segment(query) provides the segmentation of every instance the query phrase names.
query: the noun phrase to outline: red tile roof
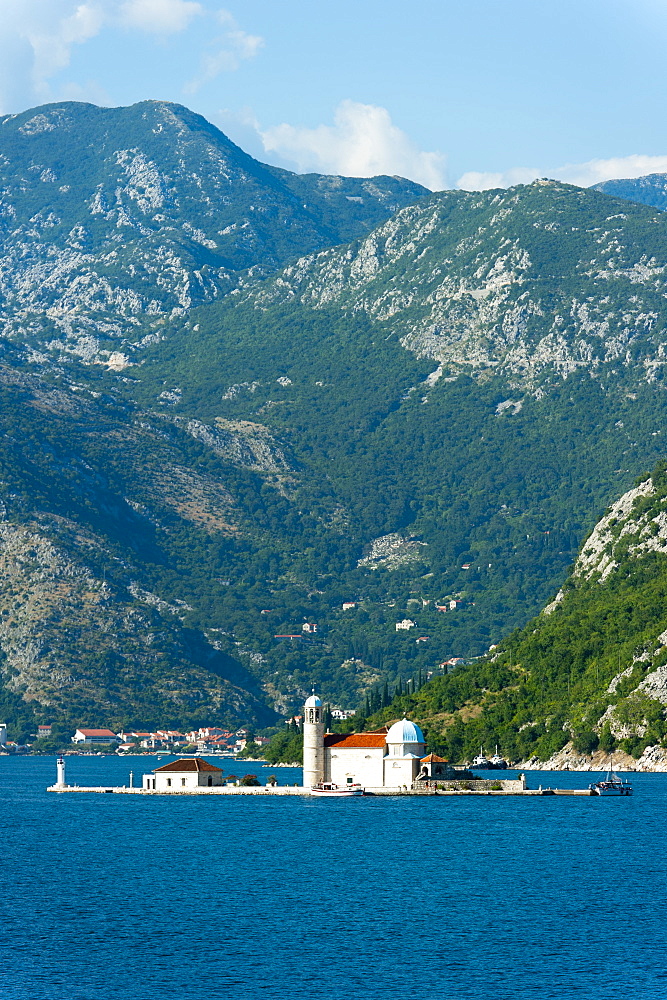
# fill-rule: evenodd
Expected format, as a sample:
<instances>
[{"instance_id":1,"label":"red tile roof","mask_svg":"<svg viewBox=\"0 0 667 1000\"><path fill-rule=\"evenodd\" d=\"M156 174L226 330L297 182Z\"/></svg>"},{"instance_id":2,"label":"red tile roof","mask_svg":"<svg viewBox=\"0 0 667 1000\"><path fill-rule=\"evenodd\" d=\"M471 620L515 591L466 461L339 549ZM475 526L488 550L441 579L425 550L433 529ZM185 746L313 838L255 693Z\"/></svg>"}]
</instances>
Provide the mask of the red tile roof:
<instances>
[{"instance_id":1,"label":"red tile roof","mask_svg":"<svg viewBox=\"0 0 667 1000\"><path fill-rule=\"evenodd\" d=\"M427 756L421 759L421 762L426 763L448 763L448 761L435 754L432 753Z\"/></svg>"},{"instance_id":2,"label":"red tile roof","mask_svg":"<svg viewBox=\"0 0 667 1000\"><path fill-rule=\"evenodd\" d=\"M215 772L222 773L222 769L215 766L200 758L187 758L174 761L155 769L155 773L162 772Z\"/></svg>"},{"instance_id":3,"label":"red tile roof","mask_svg":"<svg viewBox=\"0 0 667 1000\"><path fill-rule=\"evenodd\" d=\"M384 748L386 745L386 734L384 733L361 733L344 735L338 734L326 734L324 738L324 744L326 747L347 748Z\"/></svg>"},{"instance_id":4,"label":"red tile roof","mask_svg":"<svg viewBox=\"0 0 667 1000\"><path fill-rule=\"evenodd\" d=\"M108 736L116 739L116 734L108 729L88 729L80 728L76 730L86 736Z\"/></svg>"}]
</instances>

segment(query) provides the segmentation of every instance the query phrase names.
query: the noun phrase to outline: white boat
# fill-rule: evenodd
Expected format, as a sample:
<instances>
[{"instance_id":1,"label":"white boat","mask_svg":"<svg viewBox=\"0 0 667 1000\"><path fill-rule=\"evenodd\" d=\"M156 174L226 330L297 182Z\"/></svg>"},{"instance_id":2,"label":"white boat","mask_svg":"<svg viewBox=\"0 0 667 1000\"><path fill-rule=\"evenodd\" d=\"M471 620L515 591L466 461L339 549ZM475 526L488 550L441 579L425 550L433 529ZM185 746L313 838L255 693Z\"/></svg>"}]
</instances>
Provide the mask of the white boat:
<instances>
[{"instance_id":1,"label":"white boat","mask_svg":"<svg viewBox=\"0 0 667 1000\"><path fill-rule=\"evenodd\" d=\"M490 759L488 763L491 769L507 769L507 763L503 757L499 754L498 750L498 746L496 744L495 753Z\"/></svg>"},{"instance_id":2,"label":"white boat","mask_svg":"<svg viewBox=\"0 0 667 1000\"><path fill-rule=\"evenodd\" d=\"M364 788L359 784L352 784L341 786L331 782L321 782L311 787L310 791L312 796L331 797L347 797L360 796L364 795Z\"/></svg>"},{"instance_id":3,"label":"white boat","mask_svg":"<svg viewBox=\"0 0 667 1000\"><path fill-rule=\"evenodd\" d=\"M474 758L472 762L471 767L481 769L491 769L491 763L488 758L484 755L483 748L484 747L480 747L480 754Z\"/></svg>"},{"instance_id":4,"label":"white boat","mask_svg":"<svg viewBox=\"0 0 667 1000\"><path fill-rule=\"evenodd\" d=\"M591 795L606 796L631 796L633 792L632 786L628 780L621 779L613 770L611 761L605 779L589 784L589 788Z\"/></svg>"}]
</instances>

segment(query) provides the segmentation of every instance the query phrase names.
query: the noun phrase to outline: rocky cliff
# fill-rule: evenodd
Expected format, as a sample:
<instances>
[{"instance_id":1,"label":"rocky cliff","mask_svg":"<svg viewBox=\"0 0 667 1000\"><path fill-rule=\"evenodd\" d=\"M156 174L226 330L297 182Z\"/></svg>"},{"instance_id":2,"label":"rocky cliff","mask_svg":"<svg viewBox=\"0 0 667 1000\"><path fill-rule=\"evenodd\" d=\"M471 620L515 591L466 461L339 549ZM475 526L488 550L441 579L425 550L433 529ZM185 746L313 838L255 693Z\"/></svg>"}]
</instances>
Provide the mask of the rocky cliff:
<instances>
[{"instance_id":1,"label":"rocky cliff","mask_svg":"<svg viewBox=\"0 0 667 1000\"><path fill-rule=\"evenodd\" d=\"M166 319L184 315L192 305L222 297L235 285L238 273L250 269L267 274L304 252L343 241L367 231L398 208L426 193L423 187L399 178L356 179L311 175L300 177L262 164L246 154L210 123L182 106L149 100L128 108L107 109L68 101L0 118L0 251L2 255L0 330L4 336L35 350L37 359L75 357L122 371L130 354L161 336Z\"/></svg>"}]
</instances>

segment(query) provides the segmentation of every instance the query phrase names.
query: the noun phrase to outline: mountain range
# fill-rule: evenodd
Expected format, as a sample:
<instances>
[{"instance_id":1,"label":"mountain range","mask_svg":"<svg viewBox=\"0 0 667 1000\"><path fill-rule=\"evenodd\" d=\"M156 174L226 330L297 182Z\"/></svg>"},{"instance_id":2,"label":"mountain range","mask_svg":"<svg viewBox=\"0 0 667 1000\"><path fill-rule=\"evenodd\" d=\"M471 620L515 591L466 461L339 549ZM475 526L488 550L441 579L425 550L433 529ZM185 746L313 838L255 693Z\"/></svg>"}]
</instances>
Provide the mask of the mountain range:
<instances>
[{"instance_id":1,"label":"mountain range","mask_svg":"<svg viewBox=\"0 0 667 1000\"><path fill-rule=\"evenodd\" d=\"M637 178L632 178L611 180L594 185L594 189L613 196L654 207L663 210L667 209L667 174L661 173L656 173Z\"/></svg>"},{"instance_id":2,"label":"mountain range","mask_svg":"<svg viewBox=\"0 0 667 1000\"><path fill-rule=\"evenodd\" d=\"M654 207L548 180L498 191L435 193L400 178L355 179L291 174L256 162L203 119L178 105L147 102L118 110L66 102L0 119L2 373L2 587L0 606L3 690L0 709L25 728L56 715L80 724L184 725L209 720L270 725L316 683L332 702L351 708L374 686L447 670L447 659L476 657L527 621L554 595L600 513L663 455L667 216Z\"/></svg>"}]
</instances>

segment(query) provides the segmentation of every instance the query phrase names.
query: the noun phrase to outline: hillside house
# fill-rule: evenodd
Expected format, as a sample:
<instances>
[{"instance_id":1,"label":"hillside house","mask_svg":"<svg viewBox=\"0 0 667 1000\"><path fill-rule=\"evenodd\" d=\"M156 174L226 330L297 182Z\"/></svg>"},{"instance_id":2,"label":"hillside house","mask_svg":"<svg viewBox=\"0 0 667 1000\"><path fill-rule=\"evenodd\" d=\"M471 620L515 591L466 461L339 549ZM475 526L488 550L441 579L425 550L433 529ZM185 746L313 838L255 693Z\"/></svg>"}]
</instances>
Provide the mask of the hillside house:
<instances>
[{"instance_id":1,"label":"hillside house","mask_svg":"<svg viewBox=\"0 0 667 1000\"><path fill-rule=\"evenodd\" d=\"M146 739L142 739L140 744L144 749L161 750L168 749L168 742L156 733L149 733Z\"/></svg>"},{"instance_id":2,"label":"hillside house","mask_svg":"<svg viewBox=\"0 0 667 1000\"><path fill-rule=\"evenodd\" d=\"M173 744L185 744L187 741L185 735L177 731L168 731L158 730L156 734L166 742Z\"/></svg>"},{"instance_id":3,"label":"hillside house","mask_svg":"<svg viewBox=\"0 0 667 1000\"><path fill-rule=\"evenodd\" d=\"M74 735L71 739L72 743L82 745L88 745L117 743L121 742L116 734L108 729L77 729Z\"/></svg>"},{"instance_id":4,"label":"hillside house","mask_svg":"<svg viewBox=\"0 0 667 1000\"><path fill-rule=\"evenodd\" d=\"M412 628L416 627L416 623L409 619L403 619L403 620L395 624L395 628L396 632L409 630Z\"/></svg>"}]
</instances>

